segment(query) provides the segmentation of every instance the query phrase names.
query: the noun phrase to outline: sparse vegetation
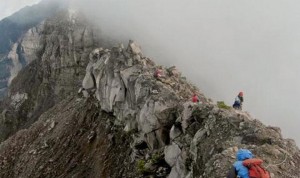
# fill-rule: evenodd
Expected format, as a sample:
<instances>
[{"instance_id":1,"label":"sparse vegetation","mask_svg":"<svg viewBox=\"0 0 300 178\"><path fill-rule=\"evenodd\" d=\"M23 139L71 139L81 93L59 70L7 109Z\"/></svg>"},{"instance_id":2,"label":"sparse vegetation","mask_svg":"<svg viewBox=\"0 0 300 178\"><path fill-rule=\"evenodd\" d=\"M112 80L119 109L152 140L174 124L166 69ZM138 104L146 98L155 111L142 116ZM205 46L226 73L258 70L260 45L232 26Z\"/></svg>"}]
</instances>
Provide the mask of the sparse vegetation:
<instances>
[{"instance_id":1,"label":"sparse vegetation","mask_svg":"<svg viewBox=\"0 0 300 178\"><path fill-rule=\"evenodd\" d=\"M137 169L139 173L144 174L148 172L148 171L145 166L146 163L145 160L138 160L137 163Z\"/></svg>"},{"instance_id":2,"label":"sparse vegetation","mask_svg":"<svg viewBox=\"0 0 300 178\"><path fill-rule=\"evenodd\" d=\"M149 159L145 160L142 159L137 161L137 169L139 173L145 175L150 173L154 171L152 170L151 169L150 171L149 166L152 167L152 166L157 167L157 164L158 165L163 166L165 162L164 161L164 157L163 153L157 152L158 153L154 153ZM156 166L154 166L155 164Z\"/></svg>"},{"instance_id":3,"label":"sparse vegetation","mask_svg":"<svg viewBox=\"0 0 300 178\"><path fill-rule=\"evenodd\" d=\"M224 101L218 101L217 104L219 108L228 110L228 109L232 108L230 106L226 105Z\"/></svg>"},{"instance_id":4,"label":"sparse vegetation","mask_svg":"<svg viewBox=\"0 0 300 178\"><path fill-rule=\"evenodd\" d=\"M182 80L186 81L188 79L186 77L182 76L181 79Z\"/></svg>"},{"instance_id":5,"label":"sparse vegetation","mask_svg":"<svg viewBox=\"0 0 300 178\"><path fill-rule=\"evenodd\" d=\"M158 152L152 155L150 160L152 164L156 164L160 162L163 158L163 155Z\"/></svg>"}]
</instances>

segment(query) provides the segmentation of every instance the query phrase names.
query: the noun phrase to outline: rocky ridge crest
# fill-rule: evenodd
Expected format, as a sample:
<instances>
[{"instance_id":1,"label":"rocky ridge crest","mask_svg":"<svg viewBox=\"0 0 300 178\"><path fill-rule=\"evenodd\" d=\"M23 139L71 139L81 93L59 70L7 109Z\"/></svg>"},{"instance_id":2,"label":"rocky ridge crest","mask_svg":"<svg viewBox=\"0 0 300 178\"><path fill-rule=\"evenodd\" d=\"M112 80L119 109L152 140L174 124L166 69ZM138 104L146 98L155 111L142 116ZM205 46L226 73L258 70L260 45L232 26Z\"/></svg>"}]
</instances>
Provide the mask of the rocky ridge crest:
<instances>
[{"instance_id":1,"label":"rocky ridge crest","mask_svg":"<svg viewBox=\"0 0 300 178\"><path fill-rule=\"evenodd\" d=\"M256 156L265 159L265 165L274 177L300 177L300 152L293 140L282 138L279 128L266 126L246 113L230 109L223 109L212 103L195 87L185 80L175 67L165 68L158 66L151 60L143 55L139 46L131 40L126 50L122 45L109 49L98 48L90 53L85 75L78 96L71 95L68 99L63 100L41 116L38 121L28 129L20 131L0 145L0 177L83 177L154 177L186 178L197 177L209 178L216 177L224 177L234 161L237 148L249 148ZM201 101L198 105L189 101L193 93L197 93ZM160 67L165 76L157 79L152 75Z\"/></svg>"},{"instance_id":2,"label":"rocky ridge crest","mask_svg":"<svg viewBox=\"0 0 300 178\"><path fill-rule=\"evenodd\" d=\"M94 93L103 111L113 113L117 120L123 123L125 132L136 130L138 134L134 137L134 144L138 145L144 142L150 152L164 148L164 160L172 167L169 177L219 177L227 171L222 168L228 167L233 160L227 160L229 155L231 159L238 148L249 148L260 157L264 158L273 175L285 175L284 171L279 171L285 166L299 175L299 151L293 140L283 140L279 128L271 127L266 127L260 122L252 118L249 114L231 109L227 110L221 109L207 100L197 88L188 83L174 67L162 70L165 76L154 80L153 75L158 68L150 59L143 57L140 47L131 41L127 49L115 48L108 52L97 48L92 54L83 83L83 89L95 89ZM201 104L194 104L189 101L194 92L200 97ZM279 166L278 161L283 161ZM150 166L148 171L154 168Z\"/></svg>"}]
</instances>

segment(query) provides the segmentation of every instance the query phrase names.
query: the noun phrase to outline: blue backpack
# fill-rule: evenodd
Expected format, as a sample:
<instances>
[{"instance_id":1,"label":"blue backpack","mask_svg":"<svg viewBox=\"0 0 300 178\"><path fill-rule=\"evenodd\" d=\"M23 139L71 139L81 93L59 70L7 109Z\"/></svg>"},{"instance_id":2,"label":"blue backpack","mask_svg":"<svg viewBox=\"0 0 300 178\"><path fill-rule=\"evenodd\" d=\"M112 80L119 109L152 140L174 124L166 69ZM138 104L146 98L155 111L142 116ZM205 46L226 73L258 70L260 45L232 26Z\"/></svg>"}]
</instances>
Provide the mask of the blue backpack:
<instances>
[{"instance_id":1,"label":"blue backpack","mask_svg":"<svg viewBox=\"0 0 300 178\"><path fill-rule=\"evenodd\" d=\"M249 172L247 167L243 165L243 162L244 160L253 158L253 154L249 150L245 149L239 149L236 156L237 157L237 161L234 164L235 170L237 171L237 175L241 178L250 178L249 176Z\"/></svg>"},{"instance_id":2,"label":"blue backpack","mask_svg":"<svg viewBox=\"0 0 300 178\"><path fill-rule=\"evenodd\" d=\"M241 106L239 102L237 101L235 101L233 105L234 109L236 107L240 107Z\"/></svg>"}]
</instances>

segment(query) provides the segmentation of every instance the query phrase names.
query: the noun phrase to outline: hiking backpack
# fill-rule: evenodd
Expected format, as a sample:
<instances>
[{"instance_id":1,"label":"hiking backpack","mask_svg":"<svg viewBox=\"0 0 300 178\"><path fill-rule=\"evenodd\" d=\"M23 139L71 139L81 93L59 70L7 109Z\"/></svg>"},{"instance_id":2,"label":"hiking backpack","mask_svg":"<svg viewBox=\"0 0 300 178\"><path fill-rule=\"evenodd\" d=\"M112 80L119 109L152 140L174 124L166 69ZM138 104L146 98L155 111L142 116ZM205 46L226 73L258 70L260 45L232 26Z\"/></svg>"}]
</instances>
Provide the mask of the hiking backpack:
<instances>
[{"instance_id":1,"label":"hiking backpack","mask_svg":"<svg viewBox=\"0 0 300 178\"><path fill-rule=\"evenodd\" d=\"M249 178L271 178L269 172L262 166L263 160L254 158L252 159L248 159L243 161L243 165L248 168L249 172Z\"/></svg>"}]
</instances>

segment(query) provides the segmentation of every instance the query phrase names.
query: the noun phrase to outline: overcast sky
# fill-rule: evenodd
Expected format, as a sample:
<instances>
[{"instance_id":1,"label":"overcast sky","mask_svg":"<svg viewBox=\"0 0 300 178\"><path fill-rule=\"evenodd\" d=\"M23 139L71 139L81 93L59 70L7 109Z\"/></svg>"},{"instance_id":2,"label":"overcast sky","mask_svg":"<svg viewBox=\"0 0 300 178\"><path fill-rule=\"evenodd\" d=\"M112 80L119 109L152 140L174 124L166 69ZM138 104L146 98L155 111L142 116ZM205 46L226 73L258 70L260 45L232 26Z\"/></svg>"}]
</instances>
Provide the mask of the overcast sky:
<instances>
[{"instance_id":1,"label":"overcast sky","mask_svg":"<svg viewBox=\"0 0 300 178\"><path fill-rule=\"evenodd\" d=\"M0 19L2 19L8 16L22 8L28 5L32 5L40 1L41 0L0 0Z\"/></svg>"},{"instance_id":2,"label":"overcast sky","mask_svg":"<svg viewBox=\"0 0 300 178\"><path fill-rule=\"evenodd\" d=\"M81 7L92 20L102 28L102 33L117 40L126 41L130 38L139 42L147 55L153 58L156 62L168 66L175 65L182 71L184 75L201 89L207 97L211 97L214 101L223 100L231 106L238 91L244 91L245 99L244 110L249 111L253 117L257 118L266 124L281 127L284 136L292 138L300 144L300 102L300 49L300 0L294 0L198 0L153 0L149 1L143 0L86 0L74 2L74 7ZM19 1L1 1L1 9L9 3L12 8L16 2L20 5Z\"/></svg>"}]
</instances>

